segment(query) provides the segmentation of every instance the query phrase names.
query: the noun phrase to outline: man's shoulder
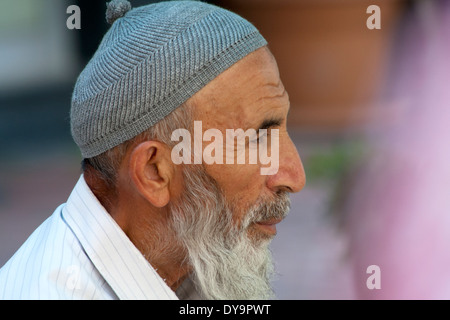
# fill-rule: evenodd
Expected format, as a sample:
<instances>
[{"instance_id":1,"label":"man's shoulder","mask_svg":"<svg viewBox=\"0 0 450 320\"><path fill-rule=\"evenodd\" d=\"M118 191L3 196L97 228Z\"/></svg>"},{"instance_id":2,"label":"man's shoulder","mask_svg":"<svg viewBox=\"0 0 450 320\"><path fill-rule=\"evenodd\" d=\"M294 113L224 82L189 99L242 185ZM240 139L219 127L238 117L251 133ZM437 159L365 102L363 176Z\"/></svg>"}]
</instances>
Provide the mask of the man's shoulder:
<instances>
[{"instance_id":1,"label":"man's shoulder","mask_svg":"<svg viewBox=\"0 0 450 320\"><path fill-rule=\"evenodd\" d=\"M54 213L37 228L13 256L0 270L0 299L73 299L81 298L86 294L92 294L92 298L95 298L96 287L105 286L103 278L96 272L95 268L90 262L78 240L62 217L62 211L65 205L60 205ZM80 296L81 291L85 292Z\"/></svg>"}]
</instances>

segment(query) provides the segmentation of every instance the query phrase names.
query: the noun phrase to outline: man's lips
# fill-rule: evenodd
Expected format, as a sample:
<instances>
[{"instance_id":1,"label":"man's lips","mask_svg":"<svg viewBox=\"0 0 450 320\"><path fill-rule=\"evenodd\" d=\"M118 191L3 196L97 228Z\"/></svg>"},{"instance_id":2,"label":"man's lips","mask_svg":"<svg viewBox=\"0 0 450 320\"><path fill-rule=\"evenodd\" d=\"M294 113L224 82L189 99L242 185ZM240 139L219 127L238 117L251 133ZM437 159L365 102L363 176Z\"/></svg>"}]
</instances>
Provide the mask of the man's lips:
<instances>
[{"instance_id":1,"label":"man's lips","mask_svg":"<svg viewBox=\"0 0 450 320\"><path fill-rule=\"evenodd\" d=\"M260 229L260 230L264 232L272 235L276 235L277 231L276 228L276 224L280 223L283 219L269 219L271 220L259 221L254 224Z\"/></svg>"}]
</instances>

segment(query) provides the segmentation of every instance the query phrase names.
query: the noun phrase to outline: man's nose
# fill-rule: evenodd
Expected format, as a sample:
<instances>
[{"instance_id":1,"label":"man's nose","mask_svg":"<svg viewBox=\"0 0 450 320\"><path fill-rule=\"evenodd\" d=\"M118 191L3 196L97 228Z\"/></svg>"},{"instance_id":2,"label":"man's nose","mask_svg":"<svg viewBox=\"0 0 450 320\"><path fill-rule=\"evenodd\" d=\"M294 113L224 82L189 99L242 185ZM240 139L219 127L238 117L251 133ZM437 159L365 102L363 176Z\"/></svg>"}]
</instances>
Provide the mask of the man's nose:
<instances>
[{"instance_id":1,"label":"man's nose","mask_svg":"<svg viewBox=\"0 0 450 320\"><path fill-rule=\"evenodd\" d=\"M272 191L284 190L293 193L299 192L305 186L306 180L304 168L297 150L291 139L289 137L280 143L279 154L279 168L277 173L268 177L267 185Z\"/></svg>"}]
</instances>

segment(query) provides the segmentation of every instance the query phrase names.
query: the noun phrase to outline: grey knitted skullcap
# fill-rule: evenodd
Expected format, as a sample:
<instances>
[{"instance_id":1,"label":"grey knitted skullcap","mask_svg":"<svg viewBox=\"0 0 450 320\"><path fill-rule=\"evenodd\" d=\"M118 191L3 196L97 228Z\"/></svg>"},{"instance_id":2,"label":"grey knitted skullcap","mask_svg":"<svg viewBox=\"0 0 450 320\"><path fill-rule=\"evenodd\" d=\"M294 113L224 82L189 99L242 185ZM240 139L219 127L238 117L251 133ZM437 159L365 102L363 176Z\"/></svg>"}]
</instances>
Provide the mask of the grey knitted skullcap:
<instances>
[{"instance_id":1,"label":"grey knitted skullcap","mask_svg":"<svg viewBox=\"0 0 450 320\"><path fill-rule=\"evenodd\" d=\"M248 54L267 44L265 40L253 25L238 15L216 6L196 1L171 1L152 4L132 9L128 2L123 0L113 0L108 6L106 17L113 24L105 35L98 49L77 80L73 93L71 108L71 128L73 139L79 147L84 158L89 158L100 154L136 136L160 121L220 74Z\"/></svg>"}]
</instances>

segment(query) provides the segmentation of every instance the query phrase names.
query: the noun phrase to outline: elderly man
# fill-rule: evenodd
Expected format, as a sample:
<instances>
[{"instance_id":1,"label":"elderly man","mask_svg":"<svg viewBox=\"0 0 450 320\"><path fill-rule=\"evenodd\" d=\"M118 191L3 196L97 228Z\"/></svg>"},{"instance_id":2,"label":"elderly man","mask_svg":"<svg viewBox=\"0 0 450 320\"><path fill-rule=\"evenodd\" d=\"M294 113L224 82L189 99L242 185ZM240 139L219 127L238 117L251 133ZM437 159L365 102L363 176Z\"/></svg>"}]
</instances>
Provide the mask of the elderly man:
<instances>
[{"instance_id":1,"label":"elderly man","mask_svg":"<svg viewBox=\"0 0 450 320\"><path fill-rule=\"evenodd\" d=\"M83 173L66 203L60 206L31 236L0 272L0 299L253 299L270 298L272 294L270 283L273 270L268 244L276 233L276 224L285 217L289 209L289 193L301 190L305 182L304 172L299 156L285 128L290 101L279 77L276 63L264 39L248 21L224 9L197 1L175 1L159 3L132 9L127 1L114 1L108 4L107 19L112 25L95 54L78 78L72 98L71 119L72 134L83 155ZM173 148L181 141L172 135L180 128L202 138L201 144L193 147L194 157L208 148L207 130L214 129L228 137L230 129L254 132L236 144L234 138L216 146L211 156L223 155L226 161L195 161L175 164ZM261 145L276 145L270 152L278 152L276 170L262 175L260 169L268 165L262 161L248 162L251 149ZM245 152L244 161L228 161L230 156L222 150ZM194 123L201 123L201 132L193 133Z\"/></svg>"}]
</instances>

